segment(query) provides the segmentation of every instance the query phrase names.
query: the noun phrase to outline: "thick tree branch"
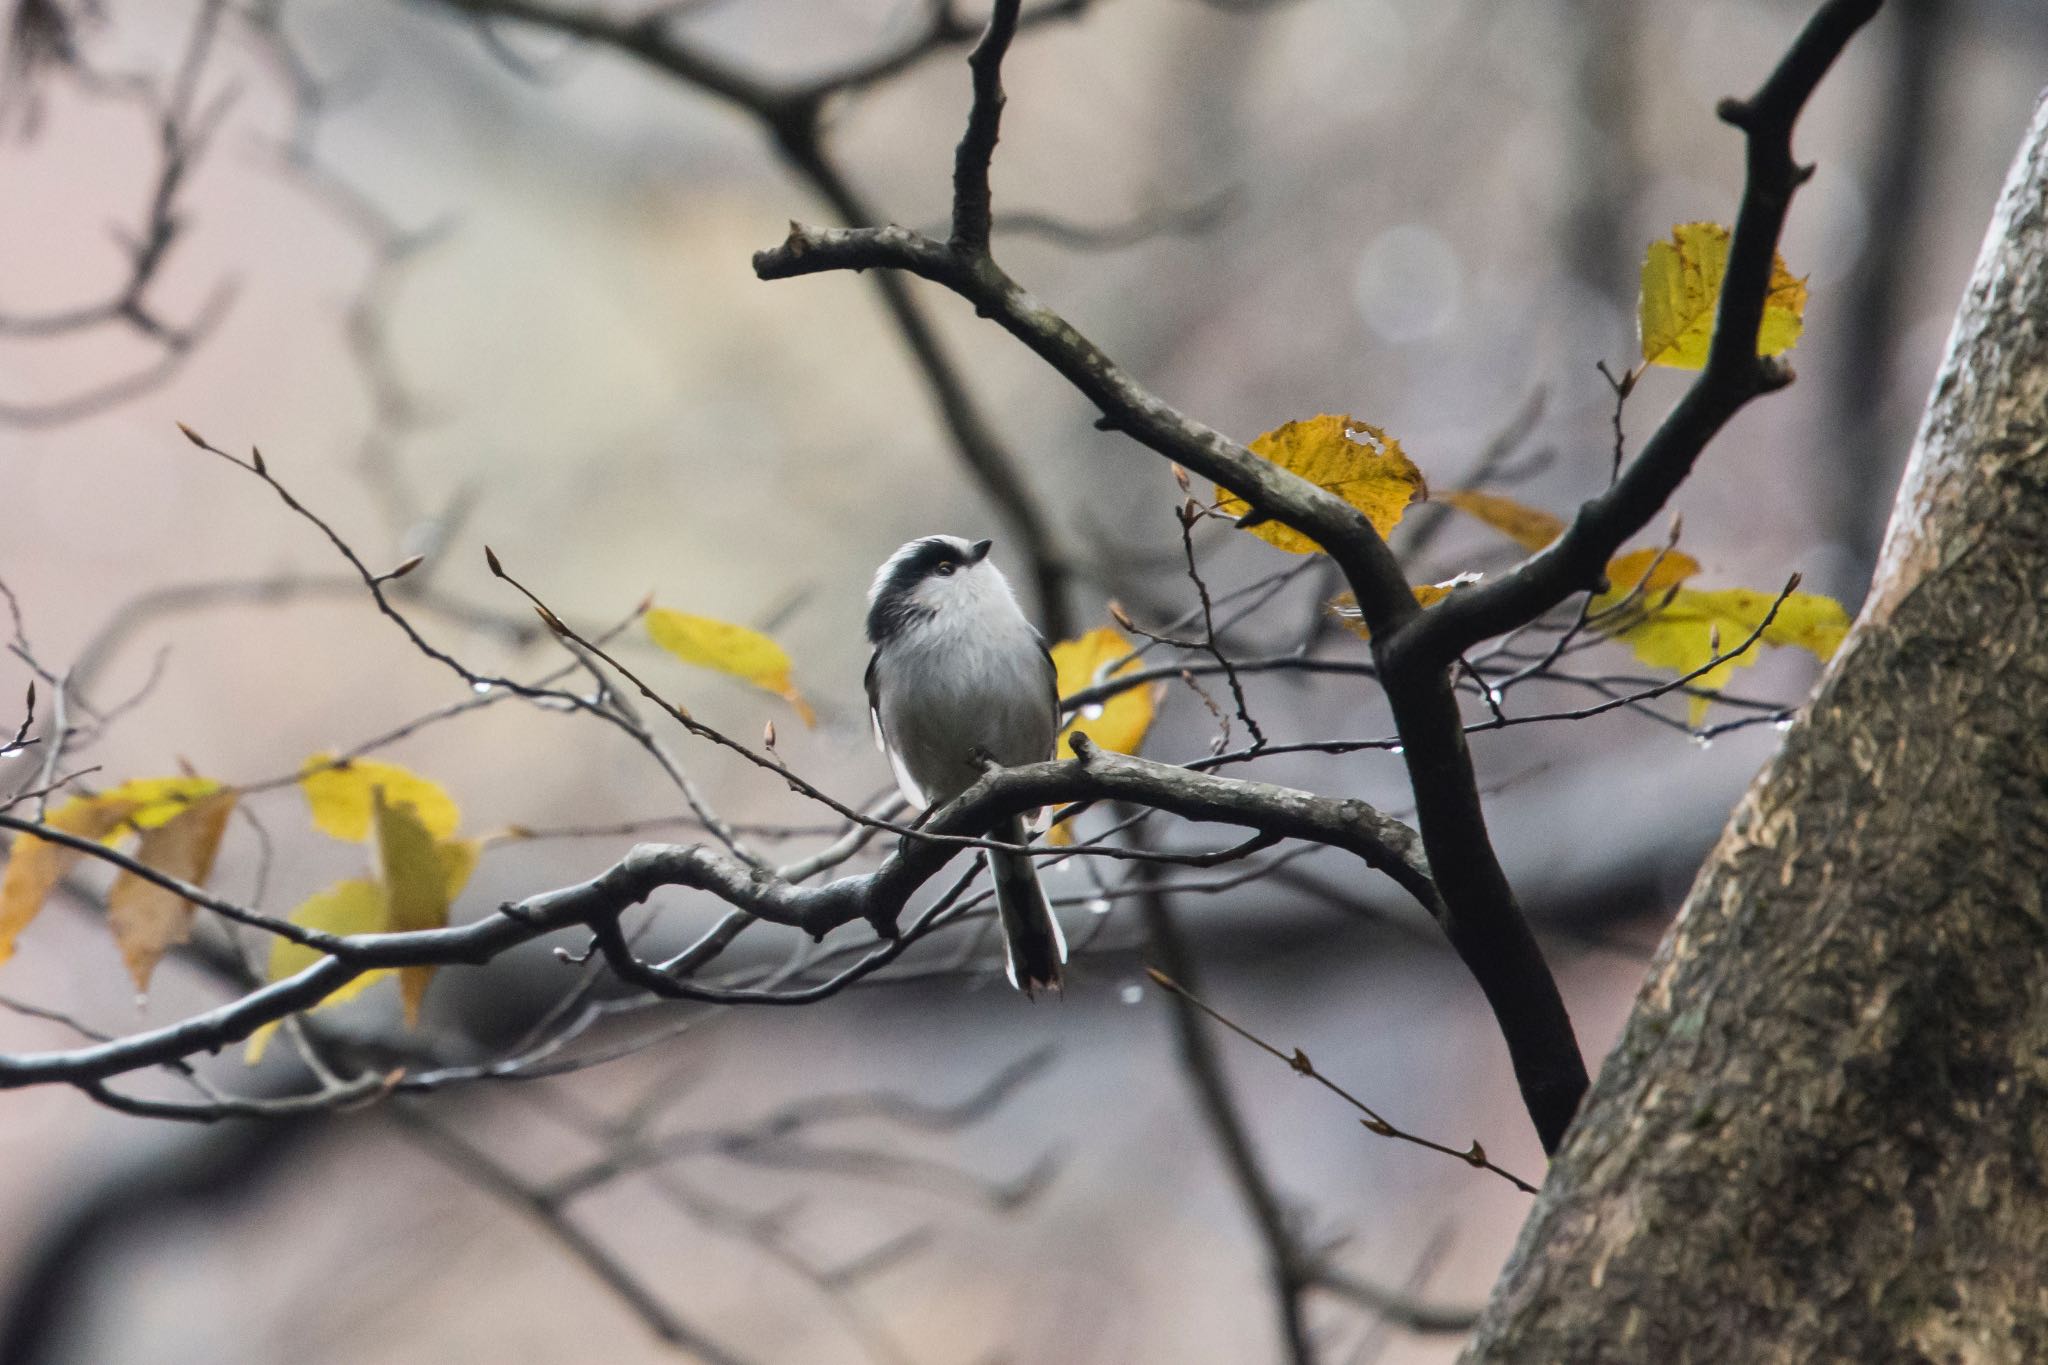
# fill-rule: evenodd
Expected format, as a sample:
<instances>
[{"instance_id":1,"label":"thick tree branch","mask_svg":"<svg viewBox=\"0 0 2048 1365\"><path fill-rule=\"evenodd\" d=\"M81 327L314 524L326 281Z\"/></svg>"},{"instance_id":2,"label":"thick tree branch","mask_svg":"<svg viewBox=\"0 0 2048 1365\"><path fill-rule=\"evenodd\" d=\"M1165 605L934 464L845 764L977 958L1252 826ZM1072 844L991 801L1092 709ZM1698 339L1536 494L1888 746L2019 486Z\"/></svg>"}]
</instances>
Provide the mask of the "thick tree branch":
<instances>
[{"instance_id":1,"label":"thick tree branch","mask_svg":"<svg viewBox=\"0 0 2048 1365\"><path fill-rule=\"evenodd\" d=\"M970 253L902 227L824 228L793 224L784 244L756 253L753 264L760 279L777 280L841 270L889 269L907 271L952 290L1023 343L1101 410L1099 426L1120 431L1249 501L1260 517L1282 522L1314 537L1342 564L1355 563L1367 582L1352 585L1376 635L1411 617L1418 611L1396 559L1362 514L1331 493L1251 453L1245 446L1175 409L1146 390L1066 320L1030 295L985 253Z\"/></svg>"},{"instance_id":2,"label":"thick tree branch","mask_svg":"<svg viewBox=\"0 0 2048 1365\"><path fill-rule=\"evenodd\" d=\"M617 917L664 886L703 890L757 918L799 929L818 939L841 925L864 920L891 937L908 901L960 851L955 839L977 835L1002 818L1045 806L1092 800L1125 800L1193 820L1236 825L1270 838L1303 839L1350 851L1371 867L1386 873L1439 918L1444 914L1413 831L1361 801L1323 797L1269 784L1221 778L1083 745L1083 757L992 772L911 835L874 870L816 886L795 885L714 848L643 844L603 873L583 883L533 896L469 924L437 930L337 937L294 928L290 936L331 954L302 972L172 1025L88 1047L0 1058L0 1089L40 1083L93 1081L238 1043L266 1024L311 1007L348 981L374 968L485 963L513 947L559 930L583 925L599 933L609 952L622 950ZM723 1000L725 995L635 963L633 982L678 998ZM238 909L236 917L277 933L268 918ZM192 887L203 905L214 900Z\"/></svg>"},{"instance_id":3,"label":"thick tree branch","mask_svg":"<svg viewBox=\"0 0 2048 1365\"><path fill-rule=\"evenodd\" d=\"M967 129L956 149L951 244L955 251L973 255L986 255L989 249L992 219L991 165L999 135L1001 114L1006 101L1001 82L1001 67L1017 28L1022 0L995 0L987 27L969 57L973 94Z\"/></svg>"}]
</instances>

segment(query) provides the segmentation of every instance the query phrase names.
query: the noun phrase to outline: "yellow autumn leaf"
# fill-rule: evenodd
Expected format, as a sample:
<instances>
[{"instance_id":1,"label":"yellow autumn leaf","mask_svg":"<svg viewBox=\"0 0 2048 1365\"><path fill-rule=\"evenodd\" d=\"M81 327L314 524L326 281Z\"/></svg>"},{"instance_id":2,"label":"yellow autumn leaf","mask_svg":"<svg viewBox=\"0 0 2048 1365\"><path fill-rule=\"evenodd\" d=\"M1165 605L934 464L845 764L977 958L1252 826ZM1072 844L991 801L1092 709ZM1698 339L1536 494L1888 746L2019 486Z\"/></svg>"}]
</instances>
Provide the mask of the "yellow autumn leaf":
<instances>
[{"instance_id":1,"label":"yellow autumn leaf","mask_svg":"<svg viewBox=\"0 0 2048 1365\"><path fill-rule=\"evenodd\" d=\"M1597 617L1626 605L1629 612L1652 610L1666 592L1699 573L1702 566L1692 557L1674 549L1650 547L1629 551L1611 560L1605 568L1609 586L1605 592L1594 595L1588 609L1589 616Z\"/></svg>"},{"instance_id":2,"label":"yellow autumn leaf","mask_svg":"<svg viewBox=\"0 0 2048 1365\"><path fill-rule=\"evenodd\" d=\"M1344 627L1363 639L1371 639L1370 629L1364 621L1354 594L1348 592L1339 595L1326 604L1329 611ZM1453 589L1455 583L1413 585L1411 589L1418 604L1425 608L1433 606L1448 596Z\"/></svg>"},{"instance_id":3,"label":"yellow autumn leaf","mask_svg":"<svg viewBox=\"0 0 2048 1365\"><path fill-rule=\"evenodd\" d=\"M1528 506L1506 496L1475 490L1460 490L1441 495L1440 500L1472 516L1499 531L1532 553L1544 548L1564 533L1565 525L1561 519L1545 511Z\"/></svg>"},{"instance_id":4,"label":"yellow autumn leaf","mask_svg":"<svg viewBox=\"0 0 2048 1365\"><path fill-rule=\"evenodd\" d=\"M1452 589L1450 584L1425 584L1412 586L1411 590L1418 604L1425 609L1435 605L1449 595Z\"/></svg>"},{"instance_id":5,"label":"yellow autumn leaf","mask_svg":"<svg viewBox=\"0 0 2048 1365\"><path fill-rule=\"evenodd\" d=\"M451 838L460 822L460 810L442 786L397 765L366 759L337 760L333 754L321 753L308 758L302 766L299 784L308 801L314 825L337 839L360 842L371 838L374 793L381 789L388 804L410 808L435 839Z\"/></svg>"},{"instance_id":6,"label":"yellow autumn leaf","mask_svg":"<svg viewBox=\"0 0 2048 1365\"><path fill-rule=\"evenodd\" d=\"M1593 596L1587 610L1595 629L1628 645L1643 663L1685 674L1704 667L1715 657L1712 642L1717 634L1723 651L1735 650L1768 616L1776 595L1748 589L1696 590L1680 587L1702 570L1698 560L1673 548L1643 547L1616 556L1606 565L1607 590ZM1848 615L1839 603L1821 595L1794 593L1786 597L1757 643L1805 649L1824 661L1831 657L1848 630ZM1564 530L1562 520L1493 493L1458 492L1442 499L1497 529L1532 551L1541 549ZM1703 690L1720 690L1738 668L1754 664L1758 650L1753 648L1714 667L1689 684ZM1697 726L1711 701L1695 696L1690 705L1691 722ZM1343 618L1342 597L1330 605ZM1346 618L1347 625L1363 634L1363 627Z\"/></svg>"},{"instance_id":7,"label":"yellow autumn leaf","mask_svg":"<svg viewBox=\"0 0 2048 1365\"><path fill-rule=\"evenodd\" d=\"M356 935L383 932L389 928L388 906L382 886L374 880L356 879L339 883L303 902L288 918L294 925L337 935ZM267 974L272 983L291 977L321 961L325 956L317 950L279 938L272 941ZM322 999L314 1008L325 1009L352 999L381 980L395 974L392 969L379 968L353 978ZM251 1066L258 1064L280 1024L273 1022L260 1027L245 1044L244 1061Z\"/></svg>"},{"instance_id":8,"label":"yellow autumn leaf","mask_svg":"<svg viewBox=\"0 0 2048 1365\"><path fill-rule=\"evenodd\" d=\"M373 842L375 862L387 902L387 927L394 932L438 929L446 926L449 912L451 869L433 835L409 806L388 804L380 790L373 794ZM401 993L407 1027L415 1026L425 991L435 968L423 966L400 968Z\"/></svg>"},{"instance_id":9,"label":"yellow autumn leaf","mask_svg":"<svg viewBox=\"0 0 2048 1365\"><path fill-rule=\"evenodd\" d=\"M1697 574L1702 569L1697 560L1672 548L1649 547L1628 551L1610 560L1605 569L1609 590L1594 596L1588 612L1596 616L1625 602L1648 606L1657 595ZM1442 496L1441 500L1489 525L1533 553L1543 549L1564 533L1566 523L1554 515L1502 495L1462 489Z\"/></svg>"},{"instance_id":10,"label":"yellow autumn leaf","mask_svg":"<svg viewBox=\"0 0 2048 1365\"><path fill-rule=\"evenodd\" d=\"M1642 269L1639 323L1643 359L1650 363L1674 368L1698 370L1706 363L1730 247L1730 230L1716 223L1698 222L1674 226L1671 240L1650 243ZM1791 276L1782 259L1775 255L1757 342L1758 355L1777 355L1792 347L1800 338L1807 295L1805 280Z\"/></svg>"},{"instance_id":11,"label":"yellow autumn leaf","mask_svg":"<svg viewBox=\"0 0 2048 1365\"><path fill-rule=\"evenodd\" d=\"M288 917L293 924L338 935L360 935L395 931L390 902L382 882L370 879L352 879L338 884L306 901ZM434 846L446 887L446 902L452 906L473 872L482 850L482 840L445 840ZM322 960L319 951L281 939L272 941L267 978L273 982L296 974ZM379 968L357 976L322 999L313 1009L324 1009L349 1001L384 979L400 975L399 969ZM265 1024L247 1042L244 1057L248 1065L258 1064L279 1024Z\"/></svg>"},{"instance_id":12,"label":"yellow autumn leaf","mask_svg":"<svg viewBox=\"0 0 2048 1365\"><path fill-rule=\"evenodd\" d=\"M113 882L107 901L108 922L138 991L146 993L153 970L169 948L188 941L197 907L178 894L125 870ZM223 789L184 806L174 817L143 831L135 857L146 866L196 886L205 885L239 794Z\"/></svg>"},{"instance_id":13,"label":"yellow autumn leaf","mask_svg":"<svg viewBox=\"0 0 2048 1365\"><path fill-rule=\"evenodd\" d=\"M712 669L743 680L787 700L807 726L815 724L815 713L792 682L793 663L784 649L769 636L742 626L655 606L645 613L646 628L653 642L685 664Z\"/></svg>"},{"instance_id":14,"label":"yellow autumn leaf","mask_svg":"<svg viewBox=\"0 0 2048 1365\"><path fill-rule=\"evenodd\" d=\"M483 846L483 840L443 840L436 847L442 865L446 887L446 897L451 906L460 895L479 861Z\"/></svg>"},{"instance_id":15,"label":"yellow autumn leaf","mask_svg":"<svg viewBox=\"0 0 2048 1365\"><path fill-rule=\"evenodd\" d=\"M0 873L0 962L12 956L18 935L37 916L49 894L83 854L67 847L22 832L13 839L4 873ZM87 839L102 839L118 829L137 809L135 802L102 796L72 798L49 812L44 822L55 830Z\"/></svg>"},{"instance_id":16,"label":"yellow autumn leaf","mask_svg":"<svg viewBox=\"0 0 2048 1365\"><path fill-rule=\"evenodd\" d=\"M1326 414L1285 424L1251 441L1250 451L1328 490L1362 512L1383 537L1391 532L1411 502L1428 496L1422 472L1404 455L1399 442L1377 427L1342 414ZM1283 550L1299 554L1320 553L1321 547L1305 536L1277 522L1265 522L1246 528L1254 535ZM1225 515L1239 517L1251 510L1244 500L1219 487L1216 507Z\"/></svg>"},{"instance_id":17,"label":"yellow autumn leaf","mask_svg":"<svg viewBox=\"0 0 2048 1365\"><path fill-rule=\"evenodd\" d=\"M1084 705L1063 730L1055 746L1055 757L1072 757L1071 735L1081 732L1101 748L1123 753L1136 753L1153 720L1157 701L1155 688L1135 685L1099 703ZM1057 692L1063 697L1141 668L1129 642L1113 627L1100 627L1078 638L1057 643L1049 650L1055 666ZM1128 660L1111 673L1110 666L1119 660Z\"/></svg>"},{"instance_id":18,"label":"yellow autumn leaf","mask_svg":"<svg viewBox=\"0 0 2048 1365\"><path fill-rule=\"evenodd\" d=\"M94 799L110 803L129 803L133 809L121 823L125 828L144 831L159 827L183 814L194 804L221 791L223 785L214 780L195 776L135 779L101 793Z\"/></svg>"},{"instance_id":19,"label":"yellow autumn leaf","mask_svg":"<svg viewBox=\"0 0 2048 1365\"><path fill-rule=\"evenodd\" d=\"M1720 652L1739 649L1769 616L1777 595L1750 589L1698 590L1680 588L1671 594L1669 601L1613 633L1645 664L1684 675L1706 667L1715 656L1714 639L1718 635ZM1819 594L1789 593L1759 637L1758 644L1802 648L1826 662L1846 635L1850 620L1840 603ZM1703 672L1688 685L1712 692L1725 686L1737 668L1753 666L1759 650L1753 646ZM1690 722L1697 725L1708 709L1710 698L1692 697L1690 704Z\"/></svg>"},{"instance_id":20,"label":"yellow autumn leaf","mask_svg":"<svg viewBox=\"0 0 2048 1365\"><path fill-rule=\"evenodd\" d=\"M1055 743L1055 758L1072 757L1071 735L1082 732L1100 747L1126 753L1135 753L1153 720L1160 689L1156 686L1134 686L1103 701L1082 707L1060 733ZM1056 670L1056 690L1062 698L1106 680L1117 660L1128 660L1113 670L1116 676L1137 671L1143 666L1132 655L1132 645L1113 627L1100 627L1077 638L1058 643L1049 650ZM1071 844L1075 837L1072 823L1054 824L1046 833L1047 844L1064 847Z\"/></svg>"}]
</instances>

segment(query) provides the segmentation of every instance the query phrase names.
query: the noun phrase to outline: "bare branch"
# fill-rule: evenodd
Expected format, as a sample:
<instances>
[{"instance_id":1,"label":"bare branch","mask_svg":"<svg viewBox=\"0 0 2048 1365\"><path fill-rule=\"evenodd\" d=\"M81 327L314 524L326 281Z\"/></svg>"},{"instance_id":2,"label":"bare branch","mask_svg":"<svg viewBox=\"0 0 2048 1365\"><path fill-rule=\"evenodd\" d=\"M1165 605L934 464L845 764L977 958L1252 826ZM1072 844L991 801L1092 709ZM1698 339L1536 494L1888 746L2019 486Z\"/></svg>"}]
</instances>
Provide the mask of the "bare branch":
<instances>
[{"instance_id":1,"label":"bare branch","mask_svg":"<svg viewBox=\"0 0 2048 1365\"><path fill-rule=\"evenodd\" d=\"M0 745L0 758L10 757L39 742L29 736L34 725L36 710L36 682L32 678L27 685L23 717L12 738Z\"/></svg>"},{"instance_id":2,"label":"bare branch","mask_svg":"<svg viewBox=\"0 0 2048 1365\"><path fill-rule=\"evenodd\" d=\"M703 988L638 963L619 934L618 917L662 886L696 887L759 919L798 928L815 938L860 919L892 939L850 971L860 975L898 956L906 944L895 925L908 900L949 862L958 849L948 841L1027 810L1084 800L1127 800L1192 819L1236 825L1259 833L1232 857L1278 838L1306 839L1345 850L1393 878L1440 918L1443 912L1413 832L1360 801L1322 797L1261 783L1216 777L1080 745L1080 758L992 772L927 822L928 838L907 839L873 871L817 886L794 886L726 854L701 847L642 845L594 879L501 907L499 914L453 928L339 937L272 920L149 869L102 845L78 848L142 875L218 913L328 954L297 974L174 1024L83 1049L0 1057L0 1089L56 1081L97 1080L239 1042L267 1023L310 1007L356 976L379 967L479 964L547 933L581 924L594 932L615 970L631 983L663 996L723 1003L797 1004L837 990L833 982L786 992ZM0 816L0 825L76 846L91 843L31 823Z\"/></svg>"},{"instance_id":3,"label":"bare branch","mask_svg":"<svg viewBox=\"0 0 2048 1365\"><path fill-rule=\"evenodd\" d=\"M1170 975L1154 968L1147 971L1154 983L1233 1032L1291 1067L1297 1074L1313 1080L1363 1114L1363 1126L1376 1135L1413 1144L1449 1156L1499 1176L1526 1194L1537 1193L1536 1186L1491 1162L1475 1138L1467 1150L1461 1150L1396 1127L1381 1114L1318 1071L1303 1050L1297 1048L1291 1053L1284 1052L1211 1006Z\"/></svg>"},{"instance_id":4,"label":"bare branch","mask_svg":"<svg viewBox=\"0 0 2048 1365\"><path fill-rule=\"evenodd\" d=\"M972 99L966 131L957 147L954 177L953 215L950 247L964 255L986 255L989 247L992 216L989 176L1005 100L1001 80L1001 66L1017 28L1021 0L994 0L987 28L968 59L972 77Z\"/></svg>"}]
</instances>

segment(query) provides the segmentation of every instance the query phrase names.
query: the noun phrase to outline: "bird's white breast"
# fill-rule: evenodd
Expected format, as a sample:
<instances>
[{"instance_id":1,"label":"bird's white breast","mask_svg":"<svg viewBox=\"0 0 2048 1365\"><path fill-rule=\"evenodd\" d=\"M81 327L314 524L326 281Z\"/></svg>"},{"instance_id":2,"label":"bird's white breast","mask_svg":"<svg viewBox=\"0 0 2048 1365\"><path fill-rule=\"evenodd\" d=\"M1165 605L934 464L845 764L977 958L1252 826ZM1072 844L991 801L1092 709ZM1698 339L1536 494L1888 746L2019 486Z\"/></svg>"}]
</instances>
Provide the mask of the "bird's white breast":
<instances>
[{"instance_id":1,"label":"bird's white breast","mask_svg":"<svg viewBox=\"0 0 2048 1365\"><path fill-rule=\"evenodd\" d=\"M979 753L1007 767L1049 759L1058 723L1050 670L1041 642L1014 605L1008 613L944 611L906 628L879 653L876 662L878 714L884 740L931 805L948 800L980 777Z\"/></svg>"}]
</instances>

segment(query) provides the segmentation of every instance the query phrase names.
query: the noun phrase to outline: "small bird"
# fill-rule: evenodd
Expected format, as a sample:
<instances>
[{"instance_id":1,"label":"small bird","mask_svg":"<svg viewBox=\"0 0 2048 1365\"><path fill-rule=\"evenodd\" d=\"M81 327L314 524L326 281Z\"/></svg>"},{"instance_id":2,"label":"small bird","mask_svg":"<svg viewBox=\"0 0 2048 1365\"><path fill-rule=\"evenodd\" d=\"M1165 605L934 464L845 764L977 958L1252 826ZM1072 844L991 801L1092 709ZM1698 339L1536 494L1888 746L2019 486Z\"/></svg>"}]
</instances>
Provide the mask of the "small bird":
<instances>
[{"instance_id":1,"label":"small bird","mask_svg":"<svg viewBox=\"0 0 2048 1365\"><path fill-rule=\"evenodd\" d=\"M936 534L907 543L881 566L870 589L866 631L874 652L865 677L875 735L907 800L929 809L944 804L979 780L989 762L1008 767L1051 759L1060 719L1055 668L1041 636L1024 616L1003 573L987 559L992 542ZM1005 940L1007 975L1012 985L1029 995L1037 988L1058 989L1068 949L1027 854L990 853L995 904ZM996 824L989 837L1007 843L1027 843L1025 820L1019 815Z\"/></svg>"}]
</instances>

